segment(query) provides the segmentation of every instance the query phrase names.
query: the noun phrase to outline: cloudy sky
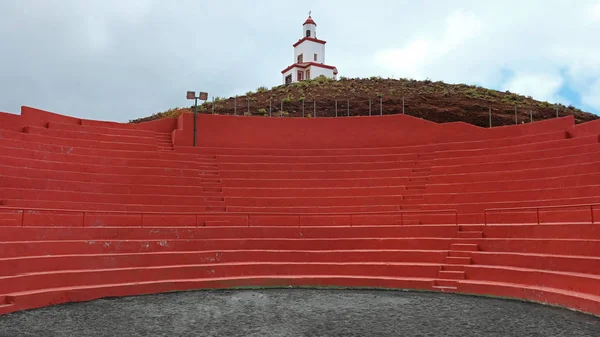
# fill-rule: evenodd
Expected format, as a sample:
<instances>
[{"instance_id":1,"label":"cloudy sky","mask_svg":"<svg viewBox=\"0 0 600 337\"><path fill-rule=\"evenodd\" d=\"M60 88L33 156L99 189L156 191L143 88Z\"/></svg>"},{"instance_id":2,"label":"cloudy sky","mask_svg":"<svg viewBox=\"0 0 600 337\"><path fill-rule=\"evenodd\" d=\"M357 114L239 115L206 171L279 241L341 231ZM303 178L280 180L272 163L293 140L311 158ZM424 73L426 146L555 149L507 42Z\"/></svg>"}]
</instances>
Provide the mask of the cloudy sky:
<instances>
[{"instance_id":1,"label":"cloudy sky","mask_svg":"<svg viewBox=\"0 0 600 337\"><path fill-rule=\"evenodd\" d=\"M264 86L271 87L281 83L281 70L293 62L293 45L301 36L301 27L310 9L317 24L318 37L327 41L326 62L338 67L340 76L353 77L377 76L440 80L451 83L467 83L529 95L537 99L574 105L600 115L600 0L560 0L478 1L462 0L382 1L327 0L315 1L261 0L0 0L0 111L18 113L22 104L84 118L121 121L142 117L174 107L190 105L185 99L186 90L208 91L211 96L231 96Z\"/></svg>"}]
</instances>

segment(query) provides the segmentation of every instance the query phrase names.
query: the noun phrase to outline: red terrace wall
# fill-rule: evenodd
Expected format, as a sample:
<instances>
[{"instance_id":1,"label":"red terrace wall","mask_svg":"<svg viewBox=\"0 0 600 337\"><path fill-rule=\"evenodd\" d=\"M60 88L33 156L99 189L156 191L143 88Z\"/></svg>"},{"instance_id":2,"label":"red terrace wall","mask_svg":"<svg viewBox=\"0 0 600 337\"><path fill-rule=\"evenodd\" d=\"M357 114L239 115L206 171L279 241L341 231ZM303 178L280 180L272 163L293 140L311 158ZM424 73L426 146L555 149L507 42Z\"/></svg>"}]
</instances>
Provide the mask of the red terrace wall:
<instances>
[{"instance_id":1,"label":"red terrace wall","mask_svg":"<svg viewBox=\"0 0 600 337\"><path fill-rule=\"evenodd\" d=\"M45 127L46 123L51 121L69 124L81 125L81 119L67 116L26 106L21 106L21 117L24 124L29 125Z\"/></svg>"},{"instance_id":2,"label":"red terrace wall","mask_svg":"<svg viewBox=\"0 0 600 337\"><path fill-rule=\"evenodd\" d=\"M103 127L112 128L125 128L138 129L159 132L172 132L177 126L177 118L168 118L157 120L136 124L123 123L106 121L91 120L71 117L52 112L25 106L21 107L21 116L14 115L20 118L22 126L29 125L45 127L48 122L58 122L68 124L82 125Z\"/></svg>"},{"instance_id":3,"label":"red terrace wall","mask_svg":"<svg viewBox=\"0 0 600 337\"><path fill-rule=\"evenodd\" d=\"M197 144L204 147L291 148L295 147L310 148L338 148L396 146L435 143L441 141L461 141L519 136L532 133L538 133L569 129L572 136L577 136L600 133L600 120L574 126L573 116L519 125L488 128L483 128L461 122L439 124L406 115L394 115L370 117L322 118L273 118L238 116L227 116L199 114L197 123L198 131ZM173 132L174 146L193 146L193 115L188 113L176 118L169 118L136 124L80 119L30 107L23 106L20 115L3 114L1 118L11 130L20 131L21 126L30 125L45 127L47 123L52 121L61 123L119 128L130 128L161 132Z\"/></svg>"},{"instance_id":4,"label":"red terrace wall","mask_svg":"<svg viewBox=\"0 0 600 337\"><path fill-rule=\"evenodd\" d=\"M188 132L183 130L185 125L191 125L193 122L193 114L185 113L180 115L177 119L177 128L173 131L172 136L173 146L193 146L193 130Z\"/></svg>"},{"instance_id":5,"label":"red terrace wall","mask_svg":"<svg viewBox=\"0 0 600 337\"><path fill-rule=\"evenodd\" d=\"M163 118L165 119L155 120L138 124L136 128L140 129L153 131L158 132L173 132L177 128L178 124L178 118Z\"/></svg>"},{"instance_id":6,"label":"red terrace wall","mask_svg":"<svg viewBox=\"0 0 600 337\"><path fill-rule=\"evenodd\" d=\"M576 125L568 129L568 134L569 132L570 137L574 138L579 137L590 135L600 135L600 120L592 121Z\"/></svg>"},{"instance_id":7,"label":"red terrace wall","mask_svg":"<svg viewBox=\"0 0 600 337\"><path fill-rule=\"evenodd\" d=\"M112 122L106 121L88 120L82 119L82 125L102 127L111 128L121 128L138 129L159 132L172 132L177 126L177 118L166 118L162 119L156 120L135 124Z\"/></svg>"},{"instance_id":8,"label":"red terrace wall","mask_svg":"<svg viewBox=\"0 0 600 337\"><path fill-rule=\"evenodd\" d=\"M450 141L464 141L482 139L489 139L522 136L537 133L543 133L570 129L574 124L574 116L567 116L560 118L541 121L530 123L489 128L484 128L462 122L445 123L440 130L439 140Z\"/></svg>"},{"instance_id":9,"label":"red terrace wall","mask_svg":"<svg viewBox=\"0 0 600 337\"><path fill-rule=\"evenodd\" d=\"M199 113L197 124L197 143L204 147L283 148L329 148L374 147L384 145L407 145L429 143L435 139L439 125L431 122L404 115L392 115L380 117L311 118L272 118L241 116L204 115ZM193 144L193 114L184 114L180 119L180 129L176 132L175 145L184 146L189 146Z\"/></svg>"},{"instance_id":10,"label":"red terrace wall","mask_svg":"<svg viewBox=\"0 0 600 337\"><path fill-rule=\"evenodd\" d=\"M405 115L394 115L367 117L321 118L275 118L211 115L199 114L197 124L197 145L204 147L259 148L339 148L397 146L435 143L441 141L462 141L508 137L565 130L574 125L574 120L572 116L526 124L489 128L483 128L461 122L440 124ZM178 120L178 128L174 133L174 146L193 146L193 114L182 114Z\"/></svg>"},{"instance_id":11,"label":"red terrace wall","mask_svg":"<svg viewBox=\"0 0 600 337\"><path fill-rule=\"evenodd\" d=\"M20 115L17 115L8 113L0 112L0 129L15 131L22 131L24 125L23 124Z\"/></svg>"}]
</instances>

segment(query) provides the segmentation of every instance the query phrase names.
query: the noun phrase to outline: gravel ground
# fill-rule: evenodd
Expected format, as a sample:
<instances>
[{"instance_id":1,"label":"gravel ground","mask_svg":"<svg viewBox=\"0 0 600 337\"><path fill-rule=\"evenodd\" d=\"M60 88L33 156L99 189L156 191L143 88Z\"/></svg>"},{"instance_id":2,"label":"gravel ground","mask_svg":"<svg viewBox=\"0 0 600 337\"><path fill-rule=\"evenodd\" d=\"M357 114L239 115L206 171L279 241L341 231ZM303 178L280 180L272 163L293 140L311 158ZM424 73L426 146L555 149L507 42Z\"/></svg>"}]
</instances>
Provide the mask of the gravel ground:
<instances>
[{"instance_id":1,"label":"gravel ground","mask_svg":"<svg viewBox=\"0 0 600 337\"><path fill-rule=\"evenodd\" d=\"M65 336L87 337L92 336L261 336L461 336L570 336L600 336L600 318L565 309L518 301L449 294L376 290L288 289L271 289L267 290L213 290L182 292L97 300L88 302L59 305L0 316L0 337L34 336L38 337Z\"/></svg>"}]
</instances>

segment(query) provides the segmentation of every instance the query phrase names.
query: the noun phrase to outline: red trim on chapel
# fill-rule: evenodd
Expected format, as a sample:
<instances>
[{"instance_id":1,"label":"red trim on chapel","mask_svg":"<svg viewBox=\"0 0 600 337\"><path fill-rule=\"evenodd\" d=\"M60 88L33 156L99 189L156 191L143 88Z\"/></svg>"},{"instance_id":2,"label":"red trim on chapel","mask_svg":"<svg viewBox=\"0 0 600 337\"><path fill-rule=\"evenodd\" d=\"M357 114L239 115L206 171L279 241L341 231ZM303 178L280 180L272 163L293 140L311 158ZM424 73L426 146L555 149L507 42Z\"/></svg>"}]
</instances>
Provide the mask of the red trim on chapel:
<instances>
[{"instance_id":1,"label":"red trim on chapel","mask_svg":"<svg viewBox=\"0 0 600 337\"><path fill-rule=\"evenodd\" d=\"M302 43L302 42L306 41L310 41L322 44L325 44L326 42L326 41L314 38L308 37L304 37L294 44L293 47L295 47Z\"/></svg>"},{"instance_id":2,"label":"red trim on chapel","mask_svg":"<svg viewBox=\"0 0 600 337\"><path fill-rule=\"evenodd\" d=\"M306 20L303 25L312 24L316 26L316 24L310 15Z\"/></svg>"},{"instance_id":3,"label":"red trim on chapel","mask_svg":"<svg viewBox=\"0 0 600 337\"><path fill-rule=\"evenodd\" d=\"M307 68L310 66L320 67L322 68L334 70L334 74L337 74L337 70L336 67L318 63L314 62L306 62L304 63L296 63L291 65L283 70L281 73L284 73L296 67L299 68Z\"/></svg>"}]
</instances>

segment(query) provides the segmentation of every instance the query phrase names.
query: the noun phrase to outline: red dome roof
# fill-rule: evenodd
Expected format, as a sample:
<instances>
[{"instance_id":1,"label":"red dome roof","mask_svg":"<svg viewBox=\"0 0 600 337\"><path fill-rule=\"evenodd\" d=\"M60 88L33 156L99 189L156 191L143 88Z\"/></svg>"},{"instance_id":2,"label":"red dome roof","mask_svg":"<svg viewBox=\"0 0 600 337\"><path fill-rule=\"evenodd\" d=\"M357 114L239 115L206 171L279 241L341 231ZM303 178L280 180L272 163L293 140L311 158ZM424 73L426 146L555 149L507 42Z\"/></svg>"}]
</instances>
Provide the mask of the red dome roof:
<instances>
[{"instance_id":1,"label":"red dome roof","mask_svg":"<svg viewBox=\"0 0 600 337\"><path fill-rule=\"evenodd\" d=\"M312 24L316 26L316 24L313 20L311 16L309 14L309 16L306 20L303 25Z\"/></svg>"}]
</instances>

